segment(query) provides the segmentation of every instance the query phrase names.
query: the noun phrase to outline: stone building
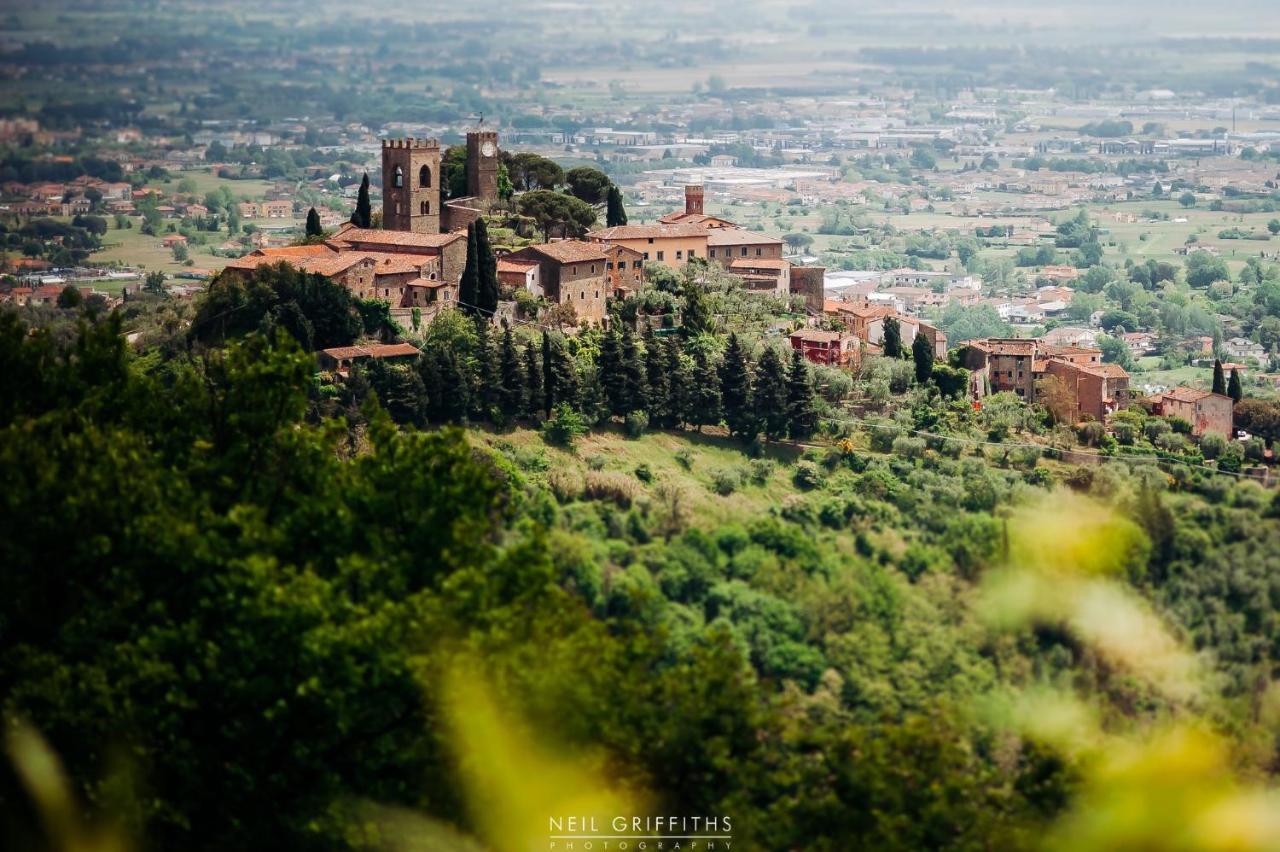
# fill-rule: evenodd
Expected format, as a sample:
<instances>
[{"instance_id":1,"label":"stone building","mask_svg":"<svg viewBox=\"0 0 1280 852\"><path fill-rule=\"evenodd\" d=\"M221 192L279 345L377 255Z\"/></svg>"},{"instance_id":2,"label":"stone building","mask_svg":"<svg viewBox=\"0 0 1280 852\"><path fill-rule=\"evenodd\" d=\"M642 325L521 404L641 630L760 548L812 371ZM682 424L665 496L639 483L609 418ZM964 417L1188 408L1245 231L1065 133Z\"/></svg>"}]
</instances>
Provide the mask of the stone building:
<instances>
[{"instance_id":1,"label":"stone building","mask_svg":"<svg viewBox=\"0 0 1280 852\"><path fill-rule=\"evenodd\" d=\"M427 234L440 234L440 181L441 151L438 140L406 138L402 139L384 139L382 144L383 210L383 227L388 230Z\"/></svg>"},{"instance_id":2,"label":"stone building","mask_svg":"<svg viewBox=\"0 0 1280 852\"><path fill-rule=\"evenodd\" d=\"M1154 413L1164 416L1175 416L1186 420L1191 424L1192 434L1198 437L1211 432L1230 438L1233 436L1233 400L1228 396L1186 387L1178 387L1155 397Z\"/></svg>"},{"instance_id":3,"label":"stone building","mask_svg":"<svg viewBox=\"0 0 1280 852\"><path fill-rule=\"evenodd\" d=\"M608 257L605 245L577 240L566 240L525 247L504 257L507 262L534 261L539 265L538 275L545 297L555 304L572 304L579 323L584 321L599 325L606 324L606 304L608 293L607 268Z\"/></svg>"}]
</instances>

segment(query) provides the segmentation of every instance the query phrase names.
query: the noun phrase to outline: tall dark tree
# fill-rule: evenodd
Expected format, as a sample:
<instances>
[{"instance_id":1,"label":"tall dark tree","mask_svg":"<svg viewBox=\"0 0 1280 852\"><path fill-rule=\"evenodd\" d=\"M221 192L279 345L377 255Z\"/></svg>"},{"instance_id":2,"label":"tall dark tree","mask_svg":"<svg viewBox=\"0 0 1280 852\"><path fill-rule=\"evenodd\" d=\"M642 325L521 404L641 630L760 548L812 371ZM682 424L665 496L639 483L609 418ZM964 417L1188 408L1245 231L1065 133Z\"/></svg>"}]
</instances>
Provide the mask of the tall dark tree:
<instances>
[{"instance_id":1,"label":"tall dark tree","mask_svg":"<svg viewBox=\"0 0 1280 852\"><path fill-rule=\"evenodd\" d=\"M524 352L525 398L525 405L521 415L527 418L535 418L537 414L542 408L544 403L543 394L543 368L539 358L538 350L531 339L526 345Z\"/></svg>"},{"instance_id":2,"label":"tall dark tree","mask_svg":"<svg viewBox=\"0 0 1280 852\"><path fill-rule=\"evenodd\" d=\"M525 386L525 376L521 359L515 343L513 334L509 325L504 324L502 340L499 352L499 362L498 377L500 382L497 393L498 399L498 406L505 419L514 419L524 411L526 397Z\"/></svg>"},{"instance_id":3,"label":"tall dark tree","mask_svg":"<svg viewBox=\"0 0 1280 852\"><path fill-rule=\"evenodd\" d=\"M734 332L730 337L727 348L719 366L719 379L722 416L731 434L745 441L754 440L758 427L752 402L752 374L749 359Z\"/></svg>"},{"instance_id":4,"label":"tall dark tree","mask_svg":"<svg viewBox=\"0 0 1280 852\"><path fill-rule=\"evenodd\" d=\"M934 358L933 347L925 334L917 332L912 344L912 355L914 363L916 380L919 385L927 384L932 373Z\"/></svg>"},{"instance_id":5,"label":"tall dark tree","mask_svg":"<svg viewBox=\"0 0 1280 852\"><path fill-rule=\"evenodd\" d=\"M491 338L492 324L485 318L477 316L474 320L476 331L475 346L472 355L471 369L472 409L473 415L479 419L491 418L491 413L498 400L494 349Z\"/></svg>"},{"instance_id":6,"label":"tall dark tree","mask_svg":"<svg viewBox=\"0 0 1280 852\"><path fill-rule=\"evenodd\" d=\"M477 317L481 315L479 298L480 280L480 265L478 249L478 241L475 223L468 225L466 259L460 282L458 299L461 310L470 316Z\"/></svg>"},{"instance_id":7,"label":"tall dark tree","mask_svg":"<svg viewBox=\"0 0 1280 852\"><path fill-rule=\"evenodd\" d=\"M694 358L693 381L685 398L687 404L683 417L685 422L696 426L700 433L703 426L719 424L723 415L720 377L715 364L708 359L703 352L698 352Z\"/></svg>"},{"instance_id":8,"label":"tall dark tree","mask_svg":"<svg viewBox=\"0 0 1280 852\"><path fill-rule=\"evenodd\" d=\"M580 405L581 385L576 363L561 339L550 338L549 349L543 351L548 366L544 391L547 398L545 404L546 410L563 403L575 408Z\"/></svg>"},{"instance_id":9,"label":"tall dark tree","mask_svg":"<svg viewBox=\"0 0 1280 852\"><path fill-rule=\"evenodd\" d=\"M612 330L602 338L597 365L600 383L605 403L609 413L614 416L624 416L629 413L626 380L620 339L616 330Z\"/></svg>"},{"instance_id":10,"label":"tall dark tree","mask_svg":"<svg viewBox=\"0 0 1280 852\"><path fill-rule=\"evenodd\" d=\"M1215 358L1213 369L1212 388L1212 393L1225 395L1227 391L1226 382L1222 365L1220 359Z\"/></svg>"},{"instance_id":11,"label":"tall dark tree","mask_svg":"<svg viewBox=\"0 0 1280 852\"><path fill-rule=\"evenodd\" d=\"M551 347L551 338L549 333L544 330L541 341L541 348L543 379L543 395L542 399L544 416L550 417L551 411L558 399L558 391L555 373L553 371L553 363Z\"/></svg>"},{"instance_id":12,"label":"tall dark tree","mask_svg":"<svg viewBox=\"0 0 1280 852\"><path fill-rule=\"evenodd\" d=\"M902 354L901 331L899 321L894 317L886 317L883 322L883 352L886 357L895 358L900 358Z\"/></svg>"},{"instance_id":13,"label":"tall dark tree","mask_svg":"<svg viewBox=\"0 0 1280 852\"><path fill-rule=\"evenodd\" d=\"M621 356L623 371L623 403L626 407L624 414L647 408L646 364L637 344L634 333L629 325L624 325L621 337Z\"/></svg>"},{"instance_id":14,"label":"tall dark tree","mask_svg":"<svg viewBox=\"0 0 1280 852\"><path fill-rule=\"evenodd\" d=\"M372 210L369 192L369 177L367 171L363 176L358 194L356 207L350 220L357 228L370 228L372 224Z\"/></svg>"},{"instance_id":15,"label":"tall dark tree","mask_svg":"<svg viewBox=\"0 0 1280 852\"><path fill-rule=\"evenodd\" d=\"M652 327L646 327L643 339L644 343L644 372L646 389L645 404L652 425L662 428L670 428L675 425L673 408L671 404L671 368L667 358L667 349L653 332Z\"/></svg>"},{"instance_id":16,"label":"tall dark tree","mask_svg":"<svg viewBox=\"0 0 1280 852\"><path fill-rule=\"evenodd\" d=\"M499 291L496 260L491 247L486 225L484 219L478 219L474 227L475 233L478 277L477 290L477 304L482 314L488 317L494 316L498 307Z\"/></svg>"},{"instance_id":17,"label":"tall dark tree","mask_svg":"<svg viewBox=\"0 0 1280 852\"><path fill-rule=\"evenodd\" d=\"M319 214L314 207L310 207L306 219L305 232L307 237L318 237L323 235L323 229L321 225Z\"/></svg>"},{"instance_id":18,"label":"tall dark tree","mask_svg":"<svg viewBox=\"0 0 1280 852\"><path fill-rule=\"evenodd\" d=\"M667 410L662 418L666 429L682 425L687 422L686 414L689 408L689 400L694 390L694 377L689 360L682 356L679 340L674 336L669 336L662 340L666 368L667 390ZM712 372L712 388L718 390L718 385Z\"/></svg>"},{"instance_id":19,"label":"tall dark tree","mask_svg":"<svg viewBox=\"0 0 1280 852\"><path fill-rule=\"evenodd\" d=\"M1234 403L1240 402L1243 397L1243 390L1238 370L1233 368L1231 372L1226 395L1230 396Z\"/></svg>"},{"instance_id":20,"label":"tall dark tree","mask_svg":"<svg viewBox=\"0 0 1280 852\"><path fill-rule=\"evenodd\" d=\"M623 203L621 191L616 185L611 185L608 191L606 203L606 227L614 227L628 224L627 215Z\"/></svg>"},{"instance_id":21,"label":"tall dark tree","mask_svg":"<svg viewBox=\"0 0 1280 852\"><path fill-rule=\"evenodd\" d=\"M770 440L777 440L786 436L789 422L787 377L781 359L774 347L766 346L756 366L752 398L756 421Z\"/></svg>"},{"instance_id":22,"label":"tall dark tree","mask_svg":"<svg viewBox=\"0 0 1280 852\"><path fill-rule=\"evenodd\" d=\"M682 328L683 334L687 337L711 331L713 327L713 320L705 293L700 284L691 277L685 277L682 288L683 303Z\"/></svg>"},{"instance_id":23,"label":"tall dark tree","mask_svg":"<svg viewBox=\"0 0 1280 852\"><path fill-rule=\"evenodd\" d=\"M788 430L792 440L806 440L815 432L817 424L814 391L808 362L799 350L793 350L787 384L787 406Z\"/></svg>"}]
</instances>

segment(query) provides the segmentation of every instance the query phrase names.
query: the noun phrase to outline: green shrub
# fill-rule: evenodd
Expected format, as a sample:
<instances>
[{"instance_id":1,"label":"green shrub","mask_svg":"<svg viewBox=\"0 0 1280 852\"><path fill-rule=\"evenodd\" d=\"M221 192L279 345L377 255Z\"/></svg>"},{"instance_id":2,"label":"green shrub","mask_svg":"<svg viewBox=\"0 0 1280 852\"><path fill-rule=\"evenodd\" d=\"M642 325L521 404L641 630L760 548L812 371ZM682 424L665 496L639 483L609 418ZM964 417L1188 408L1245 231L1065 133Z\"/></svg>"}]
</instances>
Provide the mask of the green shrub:
<instances>
[{"instance_id":1,"label":"green shrub","mask_svg":"<svg viewBox=\"0 0 1280 852\"><path fill-rule=\"evenodd\" d=\"M818 465L808 461L797 462L793 476L793 481L798 487L806 489L815 489L820 487L823 481L822 472Z\"/></svg>"},{"instance_id":2,"label":"green shrub","mask_svg":"<svg viewBox=\"0 0 1280 852\"><path fill-rule=\"evenodd\" d=\"M642 482L646 483L650 483L654 480L654 475L650 466L646 463L641 463L634 471L636 478Z\"/></svg>"},{"instance_id":3,"label":"green shrub","mask_svg":"<svg viewBox=\"0 0 1280 852\"><path fill-rule=\"evenodd\" d=\"M728 496L738 489L743 483L743 478L740 470L735 468L718 468L711 471L712 488L715 493L721 496Z\"/></svg>"},{"instance_id":4,"label":"green shrub","mask_svg":"<svg viewBox=\"0 0 1280 852\"><path fill-rule=\"evenodd\" d=\"M649 417L646 411L632 411L626 415L624 422L624 429L625 433L629 438L636 439L640 437L646 432L649 425Z\"/></svg>"},{"instance_id":5,"label":"green shrub","mask_svg":"<svg viewBox=\"0 0 1280 852\"><path fill-rule=\"evenodd\" d=\"M569 405L562 403L555 408L551 417L542 426L541 433L544 439L549 443L567 448L571 448L579 437L587 431L586 425L581 415Z\"/></svg>"},{"instance_id":6,"label":"green shrub","mask_svg":"<svg viewBox=\"0 0 1280 852\"><path fill-rule=\"evenodd\" d=\"M691 470L693 465L693 453L689 448L685 447L678 450L674 453L674 457L677 462L687 470Z\"/></svg>"},{"instance_id":7,"label":"green shrub","mask_svg":"<svg viewBox=\"0 0 1280 852\"><path fill-rule=\"evenodd\" d=\"M753 484L760 485L765 485L772 475L774 467L773 462L767 459L752 459L749 465L750 475L750 479Z\"/></svg>"},{"instance_id":8,"label":"green shrub","mask_svg":"<svg viewBox=\"0 0 1280 852\"><path fill-rule=\"evenodd\" d=\"M603 470L607 463L606 457L599 455L593 455L584 459L589 470L594 471L599 471Z\"/></svg>"}]
</instances>

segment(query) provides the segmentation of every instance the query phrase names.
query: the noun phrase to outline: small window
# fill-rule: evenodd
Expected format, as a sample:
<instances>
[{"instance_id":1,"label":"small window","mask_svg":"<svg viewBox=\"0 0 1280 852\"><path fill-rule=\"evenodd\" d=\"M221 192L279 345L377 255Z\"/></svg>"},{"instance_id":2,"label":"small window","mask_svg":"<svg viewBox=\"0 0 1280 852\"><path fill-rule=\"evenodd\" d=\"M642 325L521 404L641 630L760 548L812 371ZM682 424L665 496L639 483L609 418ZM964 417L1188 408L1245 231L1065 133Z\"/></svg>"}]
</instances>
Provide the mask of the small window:
<instances>
[{"instance_id":1,"label":"small window","mask_svg":"<svg viewBox=\"0 0 1280 852\"><path fill-rule=\"evenodd\" d=\"M397 165L394 170L393 185L396 188L401 188L404 184L404 176L403 169Z\"/></svg>"},{"instance_id":2,"label":"small window","mask_svg":"<svg viewBox=\"0 0 1280 852\"><path fill-rule=\"evenodd\" d=\"M420 202L420 215L429 215L430 211L430 207L429 202L424 200L425 201Z\"/></svg>"},{"instance_id":3,"label":"small window","mask_svg":"<svg viewBox=\"0 0 1280 852\"><path fill-rule=\"evenodd\" d=\"M691 248L688 252L688 257L690 258L694 258L696 254L695 250Z\"/></svg>"},{"instance_id":4,"label":"small window","mask_svg":"<svg viewBox=\"0 0 1280 852\"><path fill-rule=\"evenodd\" d=\"M683 259L683 255L682 250L677 250L676 253L676 259L678 260Z\"/></svg>"},{"instance_id":5,"label":"small window","mask_svg":"<svg viewBox=\"0 0 1280 852\"><path fill-rule=\"evenodd\" d=\"M586 292L581 290L580 295L580 300L585 300L586 298Z\"/></svg>"},{"instance_id":6,"label":"small window","mask_svg":"<svg viewBox=\"0 0 1280 852\"><path fill-rule=\"evenodd\" d=\"M643 253L643 257L644 261L649 259L649 255L648 251Z\"/></svg>"},{"instance_id":7,"label":"small window","mask_svg":"<svg viewBox=\"0 0 1280 852\"><path fill-rule=\"evenodd\" d=\"M740 251L740 256L745 257L747 256L748 252L747 248L746 247L742 247Z\"/></svg>"},{"instance_id":8,"label":"small window","mask_svg":"<svg viewBox=\"0 0 1280 852\"><path fill-rule=\"evenodd\" d=\"M709 255L712 259L716 257L716 251L713 247L709 251Z\"/></svg>"},{"instance_id":9,"label":"small window","mask_svg":"<svg viewBox=\"0 0 1280 852\"><path fill-rule=\"evenodd\" d=\"M594 298L598 300L600 297L600 291L598 290L594 292L596 293Z\"/></svg>"},{"instance_id":10,"label":"small window","mask_svg":"<svg viewBox=\"0 0 1280 852\"><path fill-rule=\"evenodd\" d=\"M420 170L419 175L419 188L429 188L431 185L431 173L428 165L423 165Z\"/></svg>"},{"instance_id":11,"label":"small window","mask_svg":"<svg viewBox=\"0 0 1280 852\"><path fill-rule=\"evenodd\" d=\"M657 260L660 261L664 260L664 252L662 251L658 251L657 254Z\"/></svg>"},{"instance_id":12,"label":"small window","mask_svg":"<svg viewBox=\"0 0 1280 852\"><path fill-rule=\"evenodd\" d=\"M653 244L654 242L654 238L651 237L647 239L648 244Z\"/></svg>"},{"instance_id":13,"label":"small window","mask_svg":"<svg viewBox=\"0 0 1280 852\"><path fill-rule=\"evenodd\" d=\"M591 264L590 267L590 272L591 274L595 274L596 270L595 264Z\"/></svg>"},{"instance_id":14,"label":"small window","mask_svg":"<svg viewBox=\"0 0 1280 852\"><path fill-rule=\"evenodd\" d=\"M762 249L757 247L756 252L756 256L761 256L762 254Z\"/></svg>"}]
</instances>

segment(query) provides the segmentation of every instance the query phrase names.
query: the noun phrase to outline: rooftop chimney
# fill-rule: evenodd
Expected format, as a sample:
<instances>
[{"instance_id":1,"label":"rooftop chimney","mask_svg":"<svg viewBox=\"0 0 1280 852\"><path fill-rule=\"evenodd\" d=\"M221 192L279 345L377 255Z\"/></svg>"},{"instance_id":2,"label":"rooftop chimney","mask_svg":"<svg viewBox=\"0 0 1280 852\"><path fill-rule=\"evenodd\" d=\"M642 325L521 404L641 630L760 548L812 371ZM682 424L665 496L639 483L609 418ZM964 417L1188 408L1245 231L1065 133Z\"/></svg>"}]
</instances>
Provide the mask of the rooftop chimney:
<instances>
[{"instance_id":1,"label":"rooftop chimney","mask_svg":"<svg viewBox=\"0 0 1280 852\"><path fill-rule=\"evenodd\" d=\"M685 214L703 214L704 188L702 185L685 185Z\"/></svg>"}]
</instances>

